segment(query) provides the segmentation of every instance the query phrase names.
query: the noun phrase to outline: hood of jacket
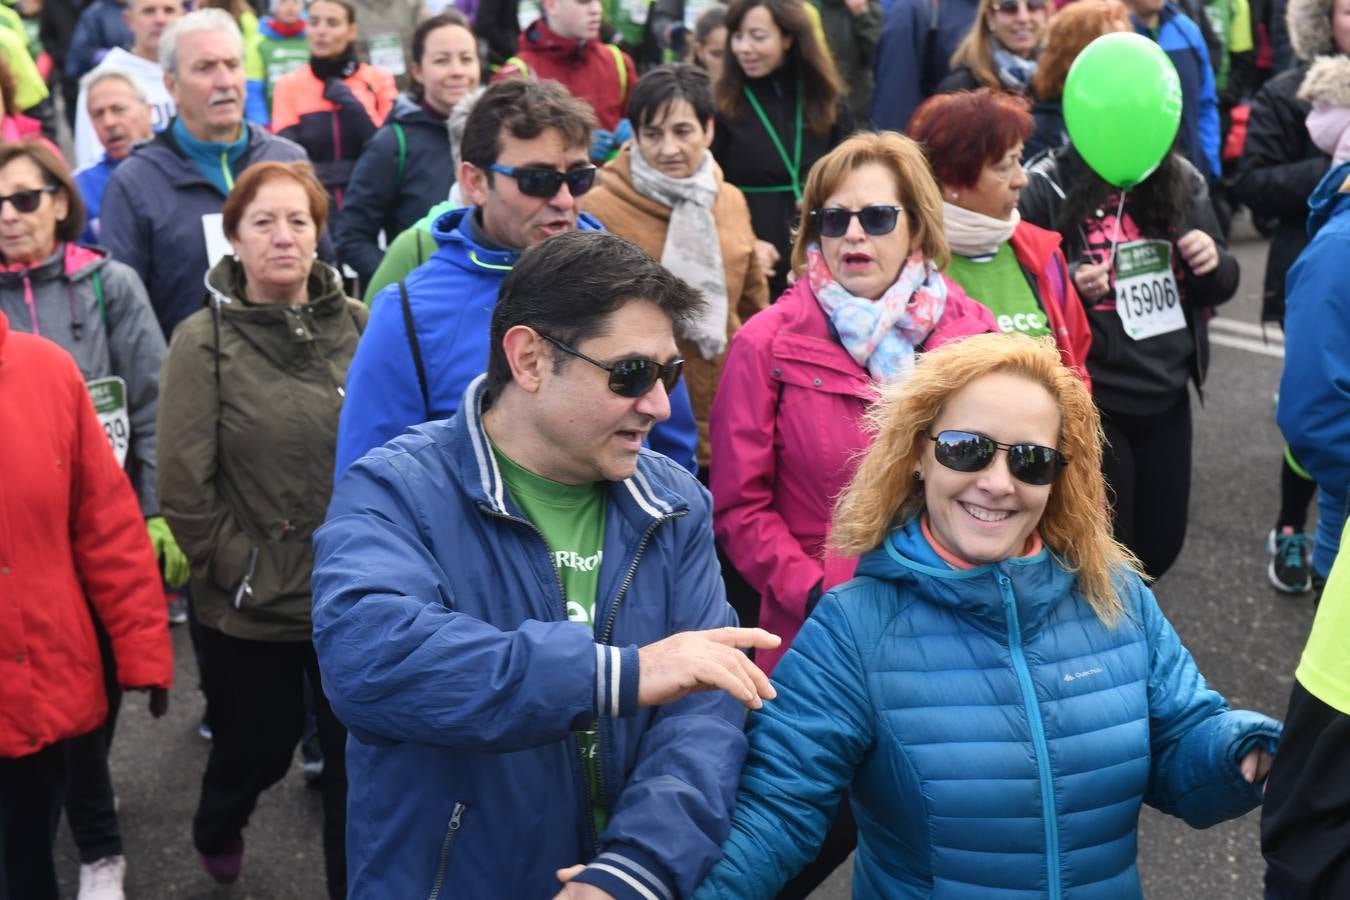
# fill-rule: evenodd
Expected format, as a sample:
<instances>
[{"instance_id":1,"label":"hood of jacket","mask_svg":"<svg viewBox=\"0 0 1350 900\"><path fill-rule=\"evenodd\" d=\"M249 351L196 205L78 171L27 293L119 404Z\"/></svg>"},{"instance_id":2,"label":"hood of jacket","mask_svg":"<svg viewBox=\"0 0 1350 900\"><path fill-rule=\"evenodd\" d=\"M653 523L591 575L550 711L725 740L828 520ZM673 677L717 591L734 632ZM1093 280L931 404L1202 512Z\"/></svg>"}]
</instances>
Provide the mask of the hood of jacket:
<instances>
[{"instance_id":1,"label":"hood of jacket","mask_svg":"<svg viewBox=\"0 0 1350 900\"><path fill-rule=\"evenodd\" d=\"M473 239L469 219L477 207L463 207L444 213L432 223L430 231L439 246L438 255L469 271L476 271L484 268L501 270L512 268L521 253L513 250L492 250L481 247ZM595 218L585 213L577 213L577 229L581 231L605 231L604 226Z\"/></svg>"},{"instance_id":2,"label":"hood of jacket","mask_svg":"<svg viewBox=\"0 0 1350 900\"><path fill-rule=\"evenodd\" d=\"M1291 44L1295 54L1302 62L1311 63L1318 56L1333 54L1337 52L1331 24L1331 17L1334 0L1289 0L1286 12L1286 23Z\"/></svg>"},{"instance_id":3,"label":"hood of jacket","mask_svg":"<svg viewBox=\"0 0 1350 900\"><path fill-rule=\"evenodd\" d=\"M233 256L225 256L204 277L206 292L204 306L218 305L226 314L247 316L261 320L271 320L279 307L274 304L259 304L246 299L246 279L242 264ZM330 305L341 306L345 301L340 274L326 263L315 259L307 283L310 305L326 307Z\"/></svg>"},{"instance_id":4,"label":"hood of jacket","mask_svg":"<svg viewBox=\"0 0 1350 900\"><path fill-rule=\"evenodd\" d=\"M1006 633L1006 615L997 581L1002 575L1010 578L1018 606L1018 616L1024 631L1042 621L1076 585L1076 576L1058 563L1047 546L1031 556L1014 558L965 570L954 569L939 557L922 533L919 517L914 517L888 534L881 545L862 556L855 573L856 577L869 577L910 586L927 601L962 611L995 635Z\"/></svg>"},{"instance_id":5,"label":"hood of jacket","mask_svg":"<svg viewBox=\"0 0 1350 900\"><path fill-rule=\"evenodd\" d=\"M73 242L64 242L46 259L34 266L0 266L0 286L9 286L19 282L26 277L36 281L62 276L72 281L78 281L88 277L95 271L103 266L109 258L107 252L99 248L80 245Z\"/></svg>"},{"instance_id":6,"label":"hood of jacket","mask_svg":"<svg viewBox=\"0 0 1350 900\"><path fill-rule=\"evenodd\" d=\"M1322 178L1309 199L1308 233L1310 237L1314 236L1336 215L1343 212L1350 204L1350 161L1333 168Z\"/></svg>"},{"instance_id":7,"label":"hood of jacket","mask_svg":"<svg viewBox=\"0 0 1350 900\"><path fill-rule=\"evenodd\" d=\"M1296 95L1299 100L1308 103L1317 101L1337 107L1350 107L1350 56L1338 54L1331 56L1320 56L1312 64L1304 77Z\"/></svg>"},{"instance_id":8,"label":"hood of jacket","mask_svg":"<svg viewBox=\"0 0 1350 900\"><path fill-rule=\"evenodd\" d=\"M578 40L561 36L551 30L544 19L540 18L527 27L523 33L522 38L531 51L563 57L581 58L590 44L598 42L600 38Z\"/></svg>"},{"instance_id":9,"label":"hood of jacket","mask_svg":"<svg viewBox=\"0 0 1350 900\"><path fill-rule=\"evenodd\" d=\"M277 23L275 17L268 15L259 20L258 33L261 38L278 41L301 39L305 38L308 23L302 20L297 23L299 30L293 34L284 34L276 28Z\"/></svg>"}]
</instances>

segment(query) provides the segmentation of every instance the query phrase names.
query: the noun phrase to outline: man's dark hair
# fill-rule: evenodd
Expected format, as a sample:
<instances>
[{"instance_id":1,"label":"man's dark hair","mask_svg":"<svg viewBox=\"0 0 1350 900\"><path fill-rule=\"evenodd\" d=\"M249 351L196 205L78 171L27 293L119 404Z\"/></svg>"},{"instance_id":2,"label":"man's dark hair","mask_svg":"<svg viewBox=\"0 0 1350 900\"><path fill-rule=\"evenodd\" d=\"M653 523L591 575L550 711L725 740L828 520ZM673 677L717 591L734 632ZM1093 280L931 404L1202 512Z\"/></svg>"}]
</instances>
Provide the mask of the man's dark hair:
<instances>
[{"instance_id":1,"label":"man's dark hair","mask_svg":"<svg viewBox=\"0 0 1350 900\"><path fill-rule=\"evenodd\" d=\"M555 80L538 81L532 78L514 77L491 84L476 103L466 123L461 148L461 159L484 171L496 162L501 151L501 133L503 128L517 140L532 140L549 128L556 128L569 146L589 147L591 131L599 126L590 105L575 97Z\"/></svg>"},{"instance_id":2,"label":"man's dark hair","mask_svg":"<svg viewBox=\"0 0 1350 900\"><path fill-rule=\"evenodd\" d=\"M700 313L705 301L699 293L631 242L607 232L569 232L551 237L524 252L501 285L491 322L485 405L498 396L513 377L503 346L504 335L513 327L524 325L574 347L587 339L605 334L612 314L629 302L651 301L678 324ZM555 351L553 368L556 372L573 357Z\"/></svg>"},{"instance_id":3,"label":"man's dark hair","mask_svg":"<svg viewBox=\"0 0 1350 900\"><path fill-rule=\"evenodd\" d=\"M706 71L692 64L681 63L654 68L644 74L632 91L628 108L630 121L638 129L655 123L659 115L668 115L668 107L672 102L682 99L690 104L701 125L705 126L715 113L715 105L711 83Z\"/></svg>"}]
</instances>

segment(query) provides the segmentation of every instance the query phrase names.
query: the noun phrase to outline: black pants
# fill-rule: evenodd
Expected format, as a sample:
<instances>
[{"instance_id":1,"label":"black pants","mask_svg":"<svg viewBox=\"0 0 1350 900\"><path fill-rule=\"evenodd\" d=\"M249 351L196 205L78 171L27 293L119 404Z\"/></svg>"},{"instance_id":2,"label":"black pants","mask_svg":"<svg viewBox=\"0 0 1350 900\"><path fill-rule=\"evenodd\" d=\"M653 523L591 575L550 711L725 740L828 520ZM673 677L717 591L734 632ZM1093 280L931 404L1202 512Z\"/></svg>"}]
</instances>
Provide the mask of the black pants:
<instances>
[{"instance_id":1,"label":"black pants","mask_svg":"<svg viewBox=\"0 0 1350 900\"><path fill-rule=\"evenodd\" d=\"M1350 754L1350 718L1320 701L1296 682L1292 691L1282 737L1267 784L1261 820L1261 847L1267 863L1265 890L1266 900L1318 900L1350 897L1350 772L1345 763Z\"/></svg>"},{"instance_id":2,"label":"black pants","mask_svg":"<svg viewBox=\"0 0 1350 900\"><path fill-rule=\"evenodd\" d=\"M17 758L0 758L0 900L57 900L58 890L53 854L53 847L65 792L65 747L59 742L28 756Z\"/></svg>"},{"instance_id":3,"label":"black pants","mask_svg":"<svg viewBox=\"0 0 1350 900\"><path fill-rule=\"evenodd\" d=\"M722 547L720 541L716 544L716 551L725 587L726 599L736 612L741 627L757 627L759 621L760 595L742 576ZM710 485L710 467L701 467L697 477L706 488ZM747 653L753 660L755 651L751 650Z\"/></svg>"},{"instance_id":4,"label":"black pants","mask_svg":"<svg viewBox=\"0 0 1350 900\"><path fill-rule=\"evenodd\" d=\"M1103 471L1114 513L1115 537L1135 553L1150 576L1159 578L1173 565L1181 551L1186 532L1191 482L1193 432L1189 394L1171 408L1155 415L1137 416L1101 410L1107 443L1103 456Z\"/></svg>"},{"instance_id":5,"label":"black pants","mask_svg":"<svg viewBox=\"0 0 1350 900\"><path fill-rule=\"evenodd\" d=\"M108 758L122 696L117 680L116 667L108 634L95 616L94 625L100 651L108 713L103 725L84 735L65 741L67 784L64 810L82 863L91 863L108 856L122 854L123 848Z\"/></svg>"},{"instance_id":6,"label":"black pants","mask_svg":"<svg viewBox=\"0 0 1350 900\"><path fill-rule=\"evenodd\" d=\"M233 638L204 625L200 631L202 663L214 737L193 825L194 844L200 853L212 855L224 852L241 836L261 792L280 780L290 769L303 730L305 714L304 674L317 686L321 684L316 654L310 642L264 642ZM325 867L329 894L333 899L346 897L345 827L347 782L345 767L346 732L321 691L314 692L319 738L326 762L320 785L323 794Z\"/></svg>"}]
</instances>

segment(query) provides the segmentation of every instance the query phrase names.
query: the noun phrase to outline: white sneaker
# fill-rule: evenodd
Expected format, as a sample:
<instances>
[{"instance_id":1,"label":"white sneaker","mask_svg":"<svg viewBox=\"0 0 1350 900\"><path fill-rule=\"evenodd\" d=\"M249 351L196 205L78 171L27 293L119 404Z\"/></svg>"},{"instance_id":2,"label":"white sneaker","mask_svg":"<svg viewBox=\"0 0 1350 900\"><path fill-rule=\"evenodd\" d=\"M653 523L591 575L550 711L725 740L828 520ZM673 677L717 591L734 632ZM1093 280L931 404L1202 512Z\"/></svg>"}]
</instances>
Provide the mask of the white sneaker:
<instances>
[{"instance_id":1,"label":"white sneaker","mask_svg":"<svg viewBox=\"0 0 1350 900\"><path fill-rule=\"evenodd\" d=\"M92 863L81 865L78 900L125 900L123 885L126 868L125 856L119 854L102 858Z\"/></svg>"}]
</instances>

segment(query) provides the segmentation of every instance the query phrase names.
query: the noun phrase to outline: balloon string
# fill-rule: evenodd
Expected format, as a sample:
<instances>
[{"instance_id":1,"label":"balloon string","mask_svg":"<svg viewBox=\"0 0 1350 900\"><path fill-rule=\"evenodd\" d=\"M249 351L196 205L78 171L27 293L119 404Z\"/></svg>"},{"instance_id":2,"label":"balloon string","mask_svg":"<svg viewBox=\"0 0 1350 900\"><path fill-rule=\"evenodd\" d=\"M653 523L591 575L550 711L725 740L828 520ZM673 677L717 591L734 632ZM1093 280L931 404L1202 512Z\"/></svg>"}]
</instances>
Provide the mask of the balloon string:
<instances>
[{"instance_id":1,"label":"balloon string","mask_svg":"<svg viewBox=\"0 0 1350 900\"><path fill-rule=\"evenodd\" d=\"M1117 210L1115 217L1115 223L1109 258L1111 272L1115 269L1116 252L1121 232L1121 219L1126 192L1122 189L1120 193L1120 197Z\"/></svg>"}]
</instances>

